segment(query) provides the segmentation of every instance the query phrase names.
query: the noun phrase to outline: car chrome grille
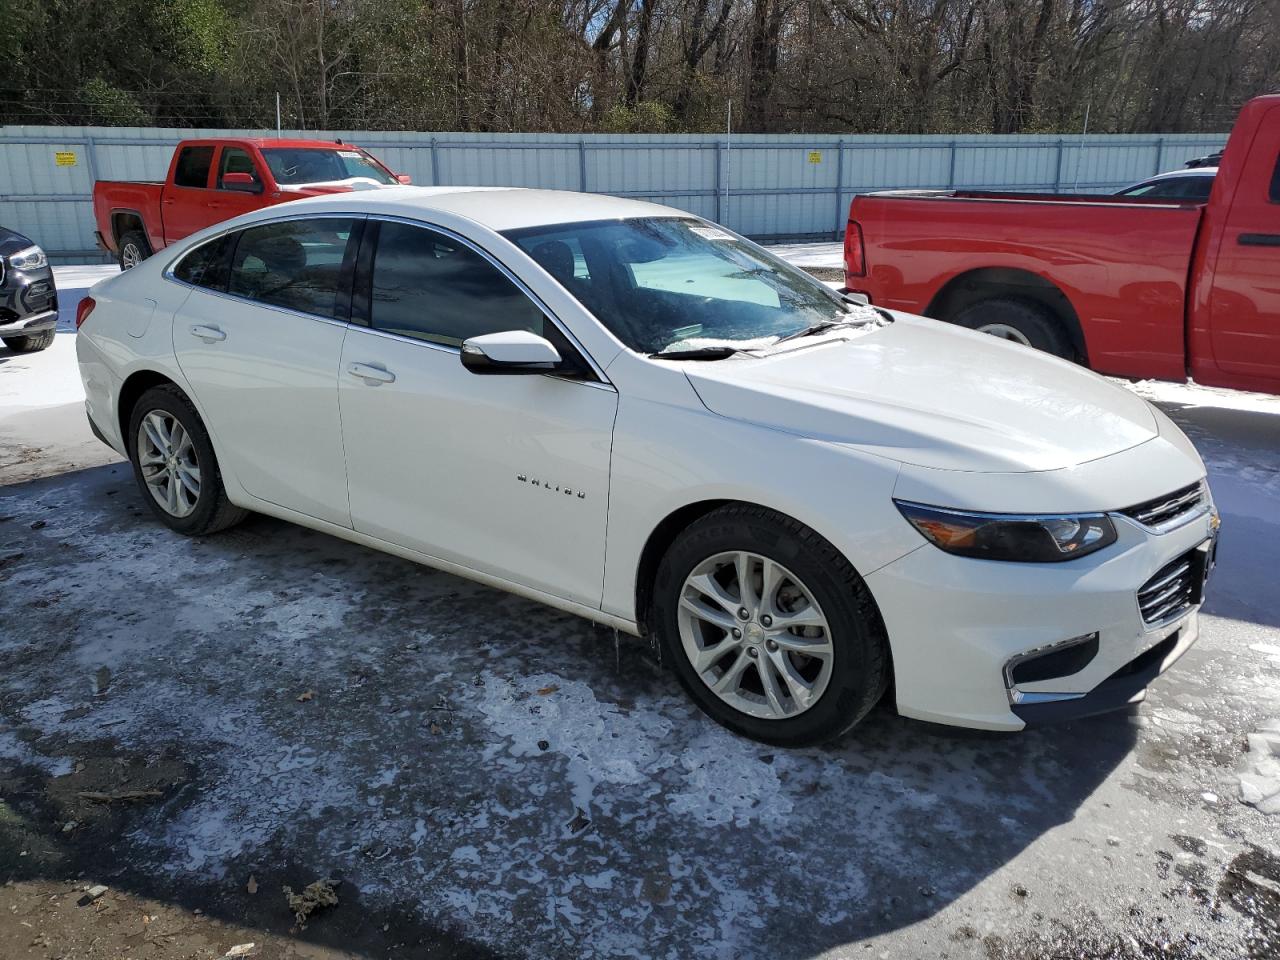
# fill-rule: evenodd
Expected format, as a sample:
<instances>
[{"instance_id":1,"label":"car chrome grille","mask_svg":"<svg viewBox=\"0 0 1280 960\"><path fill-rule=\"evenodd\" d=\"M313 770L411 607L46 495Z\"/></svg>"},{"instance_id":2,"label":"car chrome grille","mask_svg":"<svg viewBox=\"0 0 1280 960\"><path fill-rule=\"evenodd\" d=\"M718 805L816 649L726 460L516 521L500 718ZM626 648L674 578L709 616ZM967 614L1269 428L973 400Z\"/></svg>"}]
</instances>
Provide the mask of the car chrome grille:
<instances>
[{"instance_id":1,"label":"car chrome grille","mask_svg":"<svg viewBox=\"0 0 1280 960\"><path fill-rule=\"evenodd\" d=\"M1155 624L1173 619L1201 601L1204 577L1205 551L1197 548L1175 559L1156 572L1137 592L1138 605L1143 621L1147 624Z\"/></svg>"},{"instance_id":2,"label":"car chrome grille","mask_svg":"<svg viewBox=\"0 0 1280 960\"><path fill-rule=\"evenodd\" d=\"M1197 512L1206 504L1206 492L1203 482L1197 482L1166 495L1125 509L1120 512L1141 524L1150 528L1166 529L1176 525L1190 515Z\"/></svg>"}]
</instances>

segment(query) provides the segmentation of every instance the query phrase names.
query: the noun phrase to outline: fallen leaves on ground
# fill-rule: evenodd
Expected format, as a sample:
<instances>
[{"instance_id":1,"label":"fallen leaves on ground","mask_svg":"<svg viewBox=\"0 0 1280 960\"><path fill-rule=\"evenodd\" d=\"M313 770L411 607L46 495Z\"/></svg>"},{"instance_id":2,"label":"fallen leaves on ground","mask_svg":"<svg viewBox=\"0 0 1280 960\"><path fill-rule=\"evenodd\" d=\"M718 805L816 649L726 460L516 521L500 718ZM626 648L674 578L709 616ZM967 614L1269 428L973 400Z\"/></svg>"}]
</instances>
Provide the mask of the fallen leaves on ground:
<instances>
[{"instance_id":1,"label":"fallen leaves on ground","mask_svg":"<svg viewBox=\"0 0 1280 960\"><path fill-rule=\"evenodd\" d=\"M288 906L293 913L299 927L304 929L306 921L312 913L319 909L336 906L339 902L336 892L337 881L325 879L316 881L309 885L299 894L295 894L289 886L284 886L283 890Z\"/></svg>"}]
</instances>

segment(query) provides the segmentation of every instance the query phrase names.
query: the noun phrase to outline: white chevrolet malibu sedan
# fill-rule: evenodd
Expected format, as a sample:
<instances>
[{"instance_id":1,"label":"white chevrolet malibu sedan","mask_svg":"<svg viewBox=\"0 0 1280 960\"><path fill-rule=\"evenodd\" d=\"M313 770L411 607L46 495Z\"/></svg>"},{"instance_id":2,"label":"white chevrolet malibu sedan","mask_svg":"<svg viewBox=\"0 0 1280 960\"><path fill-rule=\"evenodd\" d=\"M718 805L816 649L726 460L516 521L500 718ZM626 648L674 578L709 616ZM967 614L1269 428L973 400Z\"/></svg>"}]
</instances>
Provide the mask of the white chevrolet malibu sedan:
<instances>
[{"instance_id":1,"label":"white chevrolet malibu sedan","mask_svg":"<svg viewBox=\"0 0 1280 960\"><path fill-rule=\"evenodd\" d=\"M728 230L678 210L633 200L532 189L410 188L297 200L214 226L94 288L79 309L78 355L94 432L131 461L141 494L160 521L182 534L211 535L255 510L483 582L637 635L653 634L689 695L715 720L749 737L784 745L812 743L847 731L892 687L898 712L913 718L997 730L1100 712L1140 700L1147 685L1193 643L1218 522L1198 453L1167 417L1138 397L1070 363L987 335L851 301Z\"/></svg>"}]
</instances>

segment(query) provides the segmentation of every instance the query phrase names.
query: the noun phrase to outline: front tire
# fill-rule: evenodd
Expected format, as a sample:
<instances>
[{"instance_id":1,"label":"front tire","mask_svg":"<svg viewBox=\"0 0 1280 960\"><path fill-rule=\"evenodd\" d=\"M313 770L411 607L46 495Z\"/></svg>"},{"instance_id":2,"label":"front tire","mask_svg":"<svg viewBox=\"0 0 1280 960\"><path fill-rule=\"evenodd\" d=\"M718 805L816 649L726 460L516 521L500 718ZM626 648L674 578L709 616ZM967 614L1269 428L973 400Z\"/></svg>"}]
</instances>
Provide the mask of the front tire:
<instances>
[{"instance_id":1,"label":"front tire","mask_svg":"<svg viewBox=\"0 0 1280 960\"><path fill-rule=\"evenodd\" d=\"M3 338L3 342L6 347L15 353L29 353L41 351L52 345L55 337L55 330L50 329L33 334L17 337Z\"/></svg>"},{"instance_id":2,"label":"front tire","mask_svg":"<svg viewBox=\"0 0 1280 960\"><path fill-rule=\"evenodd\" d=\"M137 401L130 417L127 438L135 479L148 505L159 520L177 532L193 536L202 536L223 530L243 520L248 513L228 500L208 433L190 400L175 385L162 385L147 390Z\"/></svg>"},{"instance_id":3,"label":"front tire","mask_svg":"<svg viewBox=\"0 0 1280 960\"><path fill-rule=\"evenodd\" d=\"M671 546L659 567L654 586L654 621L664 653L686 691L703 711L729 729L756 740L782 746L810 745L841 735L858 723L882 696L889 682L890 658L883 622L865 583L840 552L810 528L773 511L744 504L721 507L692 524Z\"/></svg>"}]
</instances>

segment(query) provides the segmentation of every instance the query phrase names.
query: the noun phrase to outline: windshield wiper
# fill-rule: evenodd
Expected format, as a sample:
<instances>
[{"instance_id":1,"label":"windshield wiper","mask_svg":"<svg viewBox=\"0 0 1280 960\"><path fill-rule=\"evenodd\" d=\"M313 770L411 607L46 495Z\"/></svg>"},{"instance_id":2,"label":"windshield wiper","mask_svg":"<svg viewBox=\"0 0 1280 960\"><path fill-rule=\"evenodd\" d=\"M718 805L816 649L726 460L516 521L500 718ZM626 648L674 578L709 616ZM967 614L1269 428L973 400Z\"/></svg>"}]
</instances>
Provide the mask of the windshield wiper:
<instances>
[{"instance_id":1,"label":"windshield wiper","mask_svg":"<svg viewBox=\"0 0 1280 960\"><path fill-rule=\"evenodd\" d=\"M723 346L715 346L681 350L673 350L669 348L649 354L650 358L673 360L710 361L725 359L739 352L738 348Z\"/></svg>"},{"instance_id":2,"label":"windshield wiper","mask_svg":"<svg viewBox=\"0 0 1280 960\"><path fill-rule=\"evenodd\" d=\"M776 343L781 343L818 334L833 329L844 326L860 326L868 322L864 320L854 320L846 318L834 318L817 322L791 334L781 337Z\"/></svg>"}]
</instances>

